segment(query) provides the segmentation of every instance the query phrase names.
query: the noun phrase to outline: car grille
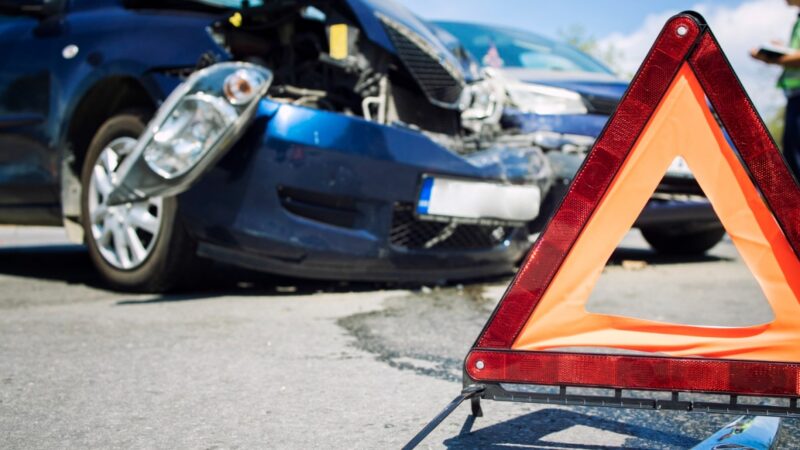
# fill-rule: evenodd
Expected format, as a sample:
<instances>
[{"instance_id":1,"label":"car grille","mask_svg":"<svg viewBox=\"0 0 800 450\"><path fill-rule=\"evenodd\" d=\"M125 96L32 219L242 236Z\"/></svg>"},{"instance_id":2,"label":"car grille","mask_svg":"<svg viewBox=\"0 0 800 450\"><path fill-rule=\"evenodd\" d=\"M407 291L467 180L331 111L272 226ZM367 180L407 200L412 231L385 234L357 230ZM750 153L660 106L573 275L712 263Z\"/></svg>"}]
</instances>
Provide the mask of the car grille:
<instances>
[{"instance_id":1,"label":"car grille","mask_svg":"<svg viewBox=\"0 0 800 450\"><path fill-rule=\"evenodd\" d=\"M419 250L484 250L496 247L512 235L516 228L490 225L460 224L420 220L414 216L414 205L406 203L395 204L390 236L390 241L392 245L408 249Z\"/></svg>"},{"instance_id":2,"label":"car grille","mask_svg":"<svg viewBox=\"0 0 800 450\"><path fill-rule=\"evenodd\" d=\"M615 98L587 95L583 96L587 104L588 112L594 114L609 115L609 116L613 114L620 100Z\"/></svg>"},{"instance_id":3,"label":"car grille","mask_svg":"<svg viewBox=\"0 0 800 450\"><path fill-rule=\"evenodd\" d=\"M421 37L403 25L384 16L380 16L389 37L396 49L401 60L411 74L420 85L429 100L441 106L452 107L456 105L460 99L464 84L463 77L460 76L457 68L451 66L446 60L441 61L435 50Z\"/></svg>"}]
</instances>

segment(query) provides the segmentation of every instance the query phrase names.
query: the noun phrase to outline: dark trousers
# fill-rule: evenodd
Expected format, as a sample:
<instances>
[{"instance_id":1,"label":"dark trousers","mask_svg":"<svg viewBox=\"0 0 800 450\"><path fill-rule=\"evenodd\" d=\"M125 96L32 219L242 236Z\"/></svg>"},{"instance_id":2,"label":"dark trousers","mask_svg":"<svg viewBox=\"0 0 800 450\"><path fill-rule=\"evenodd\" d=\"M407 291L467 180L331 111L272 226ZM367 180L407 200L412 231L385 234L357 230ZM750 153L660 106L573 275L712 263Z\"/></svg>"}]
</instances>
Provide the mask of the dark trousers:
<instances>
[{"instance_id":1,"label":"dark trousers","mask_svg":"<svg viewBox=\"0 0 800 450\"><path fill-rule=\"evenodd\" d=\"M800 94L795 94L787 99L785 119L785 126L783 140L783 148L784 156L788 164L796 179L800 181Z\"/></svg>"}]
</instances>

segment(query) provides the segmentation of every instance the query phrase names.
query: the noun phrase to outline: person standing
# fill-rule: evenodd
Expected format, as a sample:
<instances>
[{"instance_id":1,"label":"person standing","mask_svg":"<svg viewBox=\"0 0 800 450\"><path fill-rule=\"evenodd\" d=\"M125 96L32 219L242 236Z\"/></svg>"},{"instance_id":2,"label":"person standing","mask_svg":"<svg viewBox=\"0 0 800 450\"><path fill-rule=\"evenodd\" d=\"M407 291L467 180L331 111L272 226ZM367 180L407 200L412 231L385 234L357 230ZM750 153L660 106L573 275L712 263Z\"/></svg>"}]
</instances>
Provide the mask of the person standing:
<instances>
[{"instance_id":1,"label":"person standing","mask_svg":"<svg viewBox=\"0 0 800 450\"><path fill-rule=\"evenodd\" d=\"M780 56L771 56L753 48L750 53L752 57L765 63L782 66L784 70L778 81L778 87L785 92L787 99L783 140L782 139L784 156L796 180L800 180L800 15L792 30L789 42L790 51ZM800 7L800 0L786 0L788 5Z\"/></svg>"}]
</instances>

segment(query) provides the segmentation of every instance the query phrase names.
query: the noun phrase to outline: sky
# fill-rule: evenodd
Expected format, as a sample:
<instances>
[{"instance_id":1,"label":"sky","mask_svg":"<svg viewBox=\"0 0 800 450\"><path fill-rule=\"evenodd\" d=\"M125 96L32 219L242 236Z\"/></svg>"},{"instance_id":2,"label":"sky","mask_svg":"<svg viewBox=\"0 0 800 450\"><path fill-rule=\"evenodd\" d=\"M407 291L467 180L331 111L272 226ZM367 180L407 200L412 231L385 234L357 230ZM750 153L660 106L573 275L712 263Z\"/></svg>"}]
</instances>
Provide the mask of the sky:
<instances>
[{"instance_id":1,"label":"sky","mask_svg":"<svg viewBox=\"0 0 800 450\"><path fill-rule=\"evenodd\" d=\"M759 111L767 119L785 102L783 95L774 85L781 69L752 60L748 54L749 49L775 39L787 41L793 24L797 17L797 8L787 6L785 0L532 0L399 0L418 15L430 19L445 19L478 22L514 27L538 33L551 38L559 38L560 33L575 27L581 27L587 35L595 39L601 49L613 48L619 56L618 65L624 74L631 74L635 72L667 19L678 12L691 9L703 14Z\"/></svg>"}]
</instances>

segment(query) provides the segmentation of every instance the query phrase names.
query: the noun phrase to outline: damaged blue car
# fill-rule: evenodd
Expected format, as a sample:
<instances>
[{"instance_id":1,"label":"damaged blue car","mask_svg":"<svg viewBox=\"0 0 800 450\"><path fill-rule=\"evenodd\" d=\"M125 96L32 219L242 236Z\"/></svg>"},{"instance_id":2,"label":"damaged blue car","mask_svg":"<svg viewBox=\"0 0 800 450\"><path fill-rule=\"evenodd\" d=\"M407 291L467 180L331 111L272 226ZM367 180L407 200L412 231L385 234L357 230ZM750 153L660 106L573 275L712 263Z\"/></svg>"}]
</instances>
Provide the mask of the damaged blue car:
<instances>
[{"instance_id":1,"label":"damaged blue car","mask_svg":"<svg viewBox=\"0 0 800 450\"><path fill-rule=\"evenodd\" d=\"M309 278L430 282L509 273L529 246L528 225L537 218L553 179L549 161L527 136L505 132L500 124L504 100L465 54L399 4L374 0L289 1L91 0L0 0L0 200L0 223L65 226L71 239L85 243L98 270L114 288L160 292L192 280L194 263L203 258L272 273Z\"/></svg>"}]
</instances>

